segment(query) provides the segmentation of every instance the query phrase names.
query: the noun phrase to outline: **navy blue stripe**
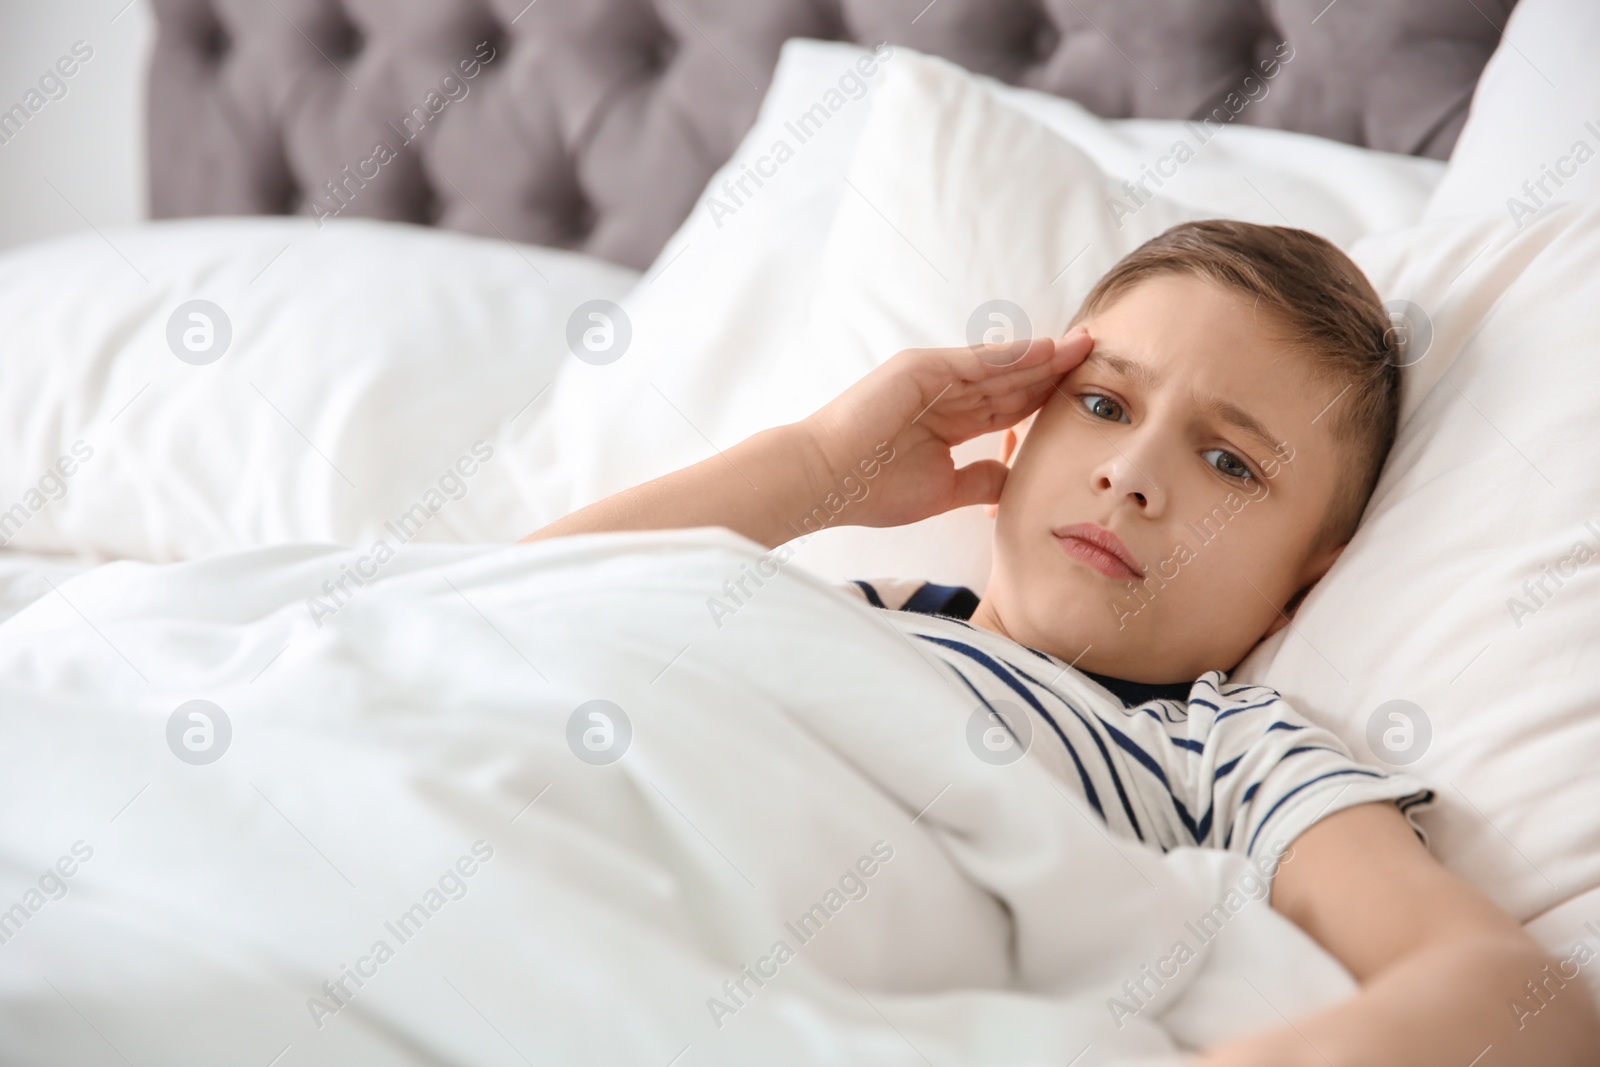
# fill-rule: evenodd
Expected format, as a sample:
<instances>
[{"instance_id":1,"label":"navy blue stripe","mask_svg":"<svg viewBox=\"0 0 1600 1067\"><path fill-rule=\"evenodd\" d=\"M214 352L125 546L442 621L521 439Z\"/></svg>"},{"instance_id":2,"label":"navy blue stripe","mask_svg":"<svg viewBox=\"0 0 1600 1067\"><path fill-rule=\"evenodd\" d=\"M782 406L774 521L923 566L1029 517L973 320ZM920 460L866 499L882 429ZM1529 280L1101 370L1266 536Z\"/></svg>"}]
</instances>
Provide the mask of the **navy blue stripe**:
<instances>
[{"instance_id":1,"label":"navy blue stripe","mask_svg":"<svg viewBox=\"0 0 1600 1067\"><path fill-rule=\"evenodd\" d=\"M983 666L1030 704L1051 727L1068 751L1080 775L1086 798L1102 819L1108 822L1097 792L1078 753L1056 721L1031 692L999 664L986 654L962 642L925 634L916 634L923 639L959 652ZM1107 758L1107 765L1134 830L1140 841L1144 839L1115 771L1111 769ZM1103 757L1108 755L1101 744Z\"/></svg>"},{"instance_id":2,"label":"navy blue stripe","mask_svg":"<svg viewBox=\"0 0 1600 1067\"><path fill-rule=\"evenodd\" d=\"M1430 788L1425 788L1416 793L1410 794L1400 799L1408 806L1430 800L1436 799L1436 793Z\"/></svg>"},{"instance_id":3,"label":"navy blue stripe","mask_svg":"<svg viewBox=\"0 0 1600 1067\"><path fill-rule=\"evenodd\" d=\"M1246 705L1229 709L1220 713L1214 718L1213 723L1218 722L1233 715L1247 711L1265 707L1275 702L1279 698L1274 697L1256 704Z\"/></svg>"},{"instance_id":4,"label":"navy blue stripe","mask_svg":"<svg viewBox=\"0 0 1600 1067\"><path fill-rule=\"evenodd\" d=\"M1235 814L1235 822L1239 813L1243 812L1258 790L1261 783L1257 782L1251 784L1245 791ZM1234 826L1230 825L1229 829L1224 841L1224 848L1230 847ZM1233 763L1239 762L1237 757Z\"/></svg>"},{"instance_id":5,"label":"navy blue stripe","mask_svg":"<svg viewBox=\"0 0 1600 1067\"><path fill-rule=\"evenodd\" d=\"M1010 735L1019 747L1026 747L1010 725L987 700L960 669L950 664L951 670L955 672L958 677L979 700L995 719L997 719Z\"/></svg>"},{"instance_id":6,"label":"navy blue stripe","mask_svg":"<svg viewBox=\"0 0 1600 1067\"><path fill-rule=\"evenodd\" d=\"M1247 855L1251 852L1259 835L1275 813L1284 803L1301 791L1315 783L1332 777L1347 775L1358 775L1381 779L1388 777L1383 773L1362 768L1348 768L1328 772L1300 784L1280 797L1258 823L1245 849Z\"/></svg>"},{"instance_id":7,"label":"navy blue stripe","mask_svg":"<svg viewBox=\"0 0 1600 1067\"><path fill-rule=\"evenodd\" d=\"M861 580L853 580L853 583L860 588L871 606L879 608L885 608L885 605L874 587L868 582Z\"/></svg>"},{"instance_id":8,"label":"navy blue stripe","mask_svg":"<svg viewBox=\"0 0 1600 1067\"><path fill-rule=\"evenodd\" d=\"M908 599L901 609L915 613L966 618L976 605L976 596L964 586L939 585L925 581Z\"/></svg>"},{"instance_id":9,"label":"navy blue stripe","mask_svg":"<svg viewBox=\"0 0 1600 1067\"><path fill-rule=\"evenodd\" d=\"M1345 751L1341 749L1323 745L1306 745L1294 747L1288 750L1280 757L1280 761L1289 756L1303 752L1320 750L1333 752L1341 757L1345 757L1347 755Z\"/></svg>"},{"instance_id":10,"label":"navy blue stripe","mask_svg":"<svg viewBox=\"0 0 1600 1067\"><path fill-rule=\"evenodd\" d=\"M925 582L916 589L901 607L901 610L922 614L935 614L949 594L949 588Z\"/></svg>"},{"instance_id":11,"label":"navy blue stripe","mask_svg":"<svg viewBox=\"0 0 1600 1067\"><path fill-rule=\"evenodd\" d=\"M1118 745L1128 752L1156 778L1166 790L1177 815L1197 845L1202 842L1209 831L1212 818L1212 810L1208 810L1198 824L1173 789L1163 770L1145 750L1119 730L1106 723L1106 728Z\"/></svg>"},{"instance_id":12,"label":"navy blue stripe","mask_svg":"<svg viewBox=\"0 0 1600 1067\"><path fill-rule=\"evenodd\" d=\"M1421 791L1401 798L1396 802L1402 812L1408 811L1412 807L1431 802L1437 798L1433 790L1425 788Z\"/></svg>"},{"instance_id":13,"label":"navy blue stripe","mask_svg":"<svg viewBox=\"0 0 1600 1067\"><path fill-rule=\"evenodd\" d=\"M1125 813L1139 841L1145 840L1139 821L1133 811L1129 797L1113 762L1110 752L1087 718L1071 703L1063 699L1062 703L1075 715L1093 740L1105 764ZM1054 691L1019 668L1013 668L1028 682L1048 692ZM1093 720L1107 730L1111 729L1110 725L1098 717Z\"/></svg>"}]
</instances>

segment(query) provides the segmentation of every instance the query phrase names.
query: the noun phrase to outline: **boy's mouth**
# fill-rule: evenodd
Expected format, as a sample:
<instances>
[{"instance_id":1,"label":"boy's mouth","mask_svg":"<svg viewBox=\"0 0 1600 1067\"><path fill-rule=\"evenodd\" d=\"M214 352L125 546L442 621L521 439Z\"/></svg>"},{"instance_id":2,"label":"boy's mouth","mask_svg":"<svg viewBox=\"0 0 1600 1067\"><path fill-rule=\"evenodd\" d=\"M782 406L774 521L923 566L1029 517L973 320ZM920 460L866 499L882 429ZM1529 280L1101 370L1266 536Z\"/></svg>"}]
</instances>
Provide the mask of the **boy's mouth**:
<instances>
[{"instance_id":1,"label":"boy's mouth","mask_svg":"<svg viewBox=\"0 0 1600 1067\"><path fill-rule=\"evenodd\" d=\"M1052 531L1062 549L1070 556L1088 565L1107 577L1118 580L1136 580L1143 576L1144 569L1120 539L1110 531L1091 523L1077 523L1060 527Z\"/></svg>"}]
</instances>

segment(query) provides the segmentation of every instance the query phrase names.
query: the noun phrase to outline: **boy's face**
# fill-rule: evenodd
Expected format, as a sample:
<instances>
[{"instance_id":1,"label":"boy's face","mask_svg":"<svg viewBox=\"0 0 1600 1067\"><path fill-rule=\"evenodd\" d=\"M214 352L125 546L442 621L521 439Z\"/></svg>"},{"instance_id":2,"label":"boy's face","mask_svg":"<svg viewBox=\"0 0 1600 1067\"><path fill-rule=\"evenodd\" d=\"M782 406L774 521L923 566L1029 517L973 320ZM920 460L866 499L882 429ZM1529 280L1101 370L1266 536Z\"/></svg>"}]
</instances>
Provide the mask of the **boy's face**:
<instances>
[{"instance_id":1,"label":"boy's face","mask_svg":"<svg viewBox=\"0 0 1600 1067\"><path fill-rule=\"evenodd\" d=\"M1210 669L1230 670L1265 636L1283 627L1289 602L1330 566L1340 549L1310 553L1342 462L1328 431L1338 390L1312 381L1307 357L1284 343L1276 323L1257 316L1251 299L1203 278L1160 273L1137 284L1083 322L1095 344L1088 358L1068 375L1025 428L998 506L992 578L972 621L1090 671L1145 682L1191 681ZM1141 579L1103 573L1071 551L1082 544L1053 532L1080 522L1098 525L1119 537L1144 572ZM1257 421L1270 435L1264 441L1205 406L1207 396L1220 398Z\"/></svg>"}]
</instances>

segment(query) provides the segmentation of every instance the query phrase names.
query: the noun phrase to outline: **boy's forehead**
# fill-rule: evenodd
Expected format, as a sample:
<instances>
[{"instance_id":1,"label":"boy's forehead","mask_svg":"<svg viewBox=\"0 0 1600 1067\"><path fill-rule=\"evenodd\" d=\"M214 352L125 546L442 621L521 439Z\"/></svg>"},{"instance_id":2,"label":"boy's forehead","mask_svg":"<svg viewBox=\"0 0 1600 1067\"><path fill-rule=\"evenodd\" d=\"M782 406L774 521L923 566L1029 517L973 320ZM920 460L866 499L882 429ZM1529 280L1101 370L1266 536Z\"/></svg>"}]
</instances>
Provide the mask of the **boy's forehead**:
<instances>
[{"instance_id":1,"label":"boy's forehead","mask_svg":"<svg viewBox=\"0 0 1600 1067\"><path fill-rule=\"evenodd\" d=\"M1289 371L1304 369L1299 360L1282 358L1292 355L1294 331L1274 312L1261 306L1260 301L1210 278L1178 273L1161 273L1138 281L1100 306L1083 320L1100 349L1151 365L1173 364L1178 371L1200 362L1222 371L1235 364L1246 364L1258 369L1264 363L1279 365Z\"/></svg>"},{"instance_id":2,"label":"boy's forehead","mask_svg":"<svg viewBox=\"0 0 1600 1067\"><path fill-rule=\"evenodd\" d=\"M1235 428L1268 449L1275 449L1285 440L1267 425L1272 416L1270 411L1254 412L1250 407L1260 406L1260 402L1238 401L1195 380L1189 384L1185 392L1190 403L1199 411ZM1083 366L1093 369L1103 369L1115 375L1131 380L1144 389L1154 391L1161 388L1169 375L1157 367L1102 345L1097 341L1095 348L1084 361Z\"/></svg>"}]
</instances>

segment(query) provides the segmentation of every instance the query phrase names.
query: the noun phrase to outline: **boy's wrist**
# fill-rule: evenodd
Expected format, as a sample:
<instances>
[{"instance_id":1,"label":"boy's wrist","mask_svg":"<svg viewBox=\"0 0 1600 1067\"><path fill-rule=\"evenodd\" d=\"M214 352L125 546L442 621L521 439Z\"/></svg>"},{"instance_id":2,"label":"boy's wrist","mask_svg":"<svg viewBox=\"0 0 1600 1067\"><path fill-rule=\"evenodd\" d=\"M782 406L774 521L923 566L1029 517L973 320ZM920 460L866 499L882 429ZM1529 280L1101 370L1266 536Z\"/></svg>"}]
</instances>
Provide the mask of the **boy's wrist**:
<instances>
[{"instance_id":1,"label":"boy's wrist","mask_svg":"<svg viewBox=\"0 0 1600 1067\"><path fill-rule=\"evenodd\" d=\"M757 498L763 512L762 535L752 538L774 547L813 530L817 523L813 515L836 486L825 454L809 426L797 421L754 433L733 449L749 458L749 478L757 488Z\"/></svg>"},{"instance_id":2,"label":"boy's wrist","mask_svg":"<svg viewBox=\"0 0 1600 1067\"><path fill-rule=\"evenodd\" d=\"M809 417L777 428L784 436L784 441L803 475L804 490L802 494L808 507L824 499L828 493L836 491L840 480L829 454Z\"/></svg>"}]
</instances>

